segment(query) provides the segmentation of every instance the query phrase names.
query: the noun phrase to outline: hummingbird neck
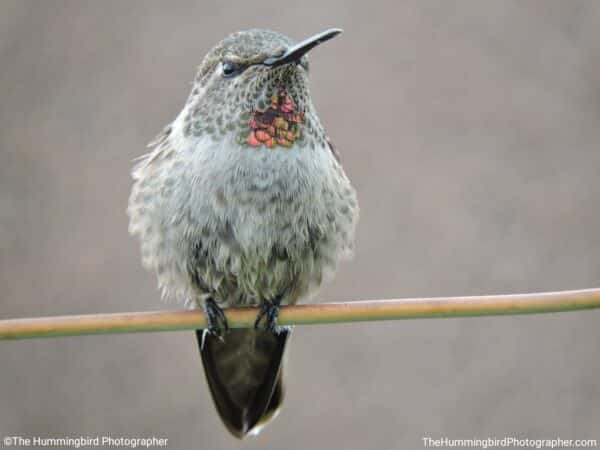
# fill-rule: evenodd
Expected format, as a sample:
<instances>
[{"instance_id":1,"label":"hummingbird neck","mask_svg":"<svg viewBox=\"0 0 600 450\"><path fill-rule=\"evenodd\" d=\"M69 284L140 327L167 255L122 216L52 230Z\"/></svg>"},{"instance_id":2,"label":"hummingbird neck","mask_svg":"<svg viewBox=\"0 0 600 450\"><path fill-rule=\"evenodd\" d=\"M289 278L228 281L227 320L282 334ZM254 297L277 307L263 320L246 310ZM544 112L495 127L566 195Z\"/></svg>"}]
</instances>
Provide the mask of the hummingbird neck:
<instances>
[{"instance_id":1,"label":"hummingbird neck","mask_svg":"<svg viewBox=\"0 0 600 450\"><path fill-rule=\"evenodd\" d=\"M287 91L285 84L281 83L277 88L277 91L271 95L271 102L268 107L262 109L258 108L251 110L248 120L248 126L249 128L247 136L240 134L238 143L241 145L246 144L252 147L259 147L264 146L268 148L282 147L289 148L297 141L302 142L303 137L302 133L302 129L305 123L305 111L299 108L297 103Z\"/></svg>"},{"instance_id":2,"label":"hummingbird neck","mask_svg":"<svg viewBox=\"0 0 600 450\"><path fill-rule=\"evenodd\" d=\"M216 141L231 140L236 144L251 151L266 149L289 149L307 146L315 147L325 143L326 137L310 98L307 76L303 69L295 67L283 67L270 70L260 76L252 76L251 70L265 70L264 68L248 69L248 80L232 80L228 89L222 88L218 92L198 85L194 86L186 105L183 116L183 132L186 137L209 137Z\"/></svg>"}]
</instances>

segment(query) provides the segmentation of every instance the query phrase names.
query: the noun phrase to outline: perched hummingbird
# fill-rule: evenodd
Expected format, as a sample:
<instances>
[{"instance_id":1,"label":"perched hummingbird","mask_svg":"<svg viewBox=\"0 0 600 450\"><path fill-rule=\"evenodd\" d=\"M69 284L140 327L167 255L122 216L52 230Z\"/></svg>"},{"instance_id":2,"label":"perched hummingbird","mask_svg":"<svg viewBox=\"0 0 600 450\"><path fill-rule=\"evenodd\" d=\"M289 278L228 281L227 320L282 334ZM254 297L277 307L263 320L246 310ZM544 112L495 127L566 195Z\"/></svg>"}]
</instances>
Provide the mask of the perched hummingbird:
<instances>
[{"instance_id":1,"label":"perched hummingbird","mask_svg":"<svg viewBox=\"0 0 600 450\"><path fill-rule=\"evenodd\" d=\"M132 174L134 181L128 207L130 232L140 238L143 265L156 273L163 296L184 300L189 307L204 307L209 329L196 331L206 378L219 415L230 432L239 438L256 432L277 413L283 398L282 359L291 328L278 327L278 307L309 299L326 278L333 274L339 261L352 253L358 210L356 194L343 171L339 158L324 130L309 94L307 51L342 32L333 28L296 44L290 38L273 31L254 29L230 34L207 54L197 72L190 96L178 117L150 144L152 151L141 157ZM254 329L229 329L221 307L260 306Z\"/></svg>"}]
</instances>

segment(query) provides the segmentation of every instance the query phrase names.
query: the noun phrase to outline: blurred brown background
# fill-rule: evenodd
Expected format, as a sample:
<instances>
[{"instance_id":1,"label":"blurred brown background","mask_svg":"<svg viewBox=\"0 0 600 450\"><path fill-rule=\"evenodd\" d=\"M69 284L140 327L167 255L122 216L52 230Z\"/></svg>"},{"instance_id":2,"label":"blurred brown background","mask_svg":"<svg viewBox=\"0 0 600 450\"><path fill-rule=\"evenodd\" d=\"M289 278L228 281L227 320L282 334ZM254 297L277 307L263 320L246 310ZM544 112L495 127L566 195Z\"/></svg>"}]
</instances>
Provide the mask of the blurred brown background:
<instances>
[{"instance_id":1,"label":"blurred brown background","mask_svg":"<svg viewBox=\"0 0 600 450\"><path fill-rule=\"evenodd\" d=\"M174 308L160 302L153 275L140 268L138 243L128 235L126 211L132 161L184 105L196 67L210 47L231 31L253 27L272 28L299 39L332 26L344 27L346 34L311 53L313 94L323 120L342 155L345 168L359 192L361 210L356 257L321 294L322 301L556 290L600 286L600 88L600 3L591 1L412 2L151 2L1 1L0 10L0 318ZM167 437L172 449L262 448L284 449L325 448L422 448L422 436L459 438L513 435L531 438L600 438L600 311L541 316L426 320L297 328L290 353L287 400L281 416L258 437L239 443L227 434L212 406L192 332L48 339L0 343L0 435L36 436L94 435Z\"/></svg>"}]
</instances>

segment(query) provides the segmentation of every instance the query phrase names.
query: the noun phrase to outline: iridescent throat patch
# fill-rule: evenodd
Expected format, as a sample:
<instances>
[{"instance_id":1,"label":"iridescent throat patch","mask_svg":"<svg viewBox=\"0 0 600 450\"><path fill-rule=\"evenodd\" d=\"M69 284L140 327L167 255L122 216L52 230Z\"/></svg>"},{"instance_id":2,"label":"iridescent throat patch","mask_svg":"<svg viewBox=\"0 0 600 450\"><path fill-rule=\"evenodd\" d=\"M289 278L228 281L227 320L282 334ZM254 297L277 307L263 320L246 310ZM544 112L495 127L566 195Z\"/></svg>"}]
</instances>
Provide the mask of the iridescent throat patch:
<instances>
[{"instance_id":1,"label":"iridescent throat patch","mask_svg":"<svg viewBox=\"0 0 600 450\"><path fill-rule=\"evenodd\" d=\"M299 111L293 100L286 91L285 86L280 85L277 92L272 96L270 106L262 111L260 110L253 110L248 121L250 131L245 139L245 143L253 147L260 147L264 145L268 148L274 148L278 146L288 148L292 146L295 141L302 140L302 134L299 126L304 123L304 111Z\"/></svg>"}]
</instances>

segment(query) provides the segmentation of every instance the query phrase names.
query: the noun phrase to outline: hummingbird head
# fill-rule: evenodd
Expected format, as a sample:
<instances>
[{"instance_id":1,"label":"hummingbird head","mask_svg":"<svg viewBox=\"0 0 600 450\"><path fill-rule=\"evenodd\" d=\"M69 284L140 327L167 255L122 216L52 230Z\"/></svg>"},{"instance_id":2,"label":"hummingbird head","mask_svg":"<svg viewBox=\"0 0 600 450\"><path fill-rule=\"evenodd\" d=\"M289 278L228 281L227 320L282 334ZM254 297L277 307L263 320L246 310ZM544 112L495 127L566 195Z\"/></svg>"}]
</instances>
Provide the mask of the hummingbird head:
<instances>
[{"instance_id":1,"label":"hummingbird head","mask_svg":"<svg viewBox=\"0 0 600 450\"><path fill-rule=\"evenodd\" d=\"M194 80L194 86L186 105L184 121L184 135L189 136L209 136L215 139L232 139L239 145L248 147L287 148L297 145L317 145L326 138L311 101L308 86L308 62L306 53L319 44L341 33L341 29L330 29L296 44L289 38L277 32L267 30L254 29L231 34L215 46L205 57Z\"/></svg>"}]
</instances>

